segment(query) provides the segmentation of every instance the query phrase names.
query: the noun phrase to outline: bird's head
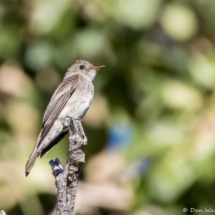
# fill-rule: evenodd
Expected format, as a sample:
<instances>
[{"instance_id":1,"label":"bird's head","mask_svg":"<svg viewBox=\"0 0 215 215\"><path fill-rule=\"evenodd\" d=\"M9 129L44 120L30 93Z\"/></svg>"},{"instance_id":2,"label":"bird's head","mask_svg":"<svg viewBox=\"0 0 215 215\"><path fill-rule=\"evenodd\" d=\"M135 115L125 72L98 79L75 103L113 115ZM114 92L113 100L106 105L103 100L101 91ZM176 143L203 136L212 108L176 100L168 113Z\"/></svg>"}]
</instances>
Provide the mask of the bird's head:
<instances>
[{"instance_id":1,"label":"bird's head","mask_svg":"<svg viewBox=\"0 0 215 215\"><path fill-rule=\"evenodd\" d=\"M93 81L96 75L97 71L98 71L102 68L106 66L95 66L88 62L89 61L83 60L77 60L67 71L67 72L65 76L65 78L67 78L75 74L80 74L85 75L92 81Z\"/></svg>"}]
</instances>

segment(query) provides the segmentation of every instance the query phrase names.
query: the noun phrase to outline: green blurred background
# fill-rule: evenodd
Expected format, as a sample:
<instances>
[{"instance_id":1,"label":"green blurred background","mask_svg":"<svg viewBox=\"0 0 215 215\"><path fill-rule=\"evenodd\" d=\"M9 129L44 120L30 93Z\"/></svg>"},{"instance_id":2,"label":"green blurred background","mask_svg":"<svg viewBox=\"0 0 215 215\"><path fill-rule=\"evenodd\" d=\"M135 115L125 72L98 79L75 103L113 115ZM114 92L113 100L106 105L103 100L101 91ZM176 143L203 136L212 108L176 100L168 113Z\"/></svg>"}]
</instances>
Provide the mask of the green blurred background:
<instances>
[{"instance_id":1,"label":"green blurred background","mask_svg":"<svg viewBox=\"0 0 215 215\"><path fill-rule=\"evenodd\" d=\"M85 148L86 162L82 167L75 209L79 215L169 215L192 214L190 208L202 209L215 207L215 5L214 0L58 0L0 0L0 208L6 211L8 215L53 215L56 199L56 188L48 161L58 157L64 167L68 149L68 136L42 159L38 159L29 177L25 177L25 164L33 148L40 130L43 114L53 92L62 80L67 68L78 59L85 59L96 65L107 65L98 74L94 82L95 88L95 96L91 106L83 121L83 125L89 141ZM183 208L187 208L188 212L183 212Z\"/></svg>"}]
</instances>

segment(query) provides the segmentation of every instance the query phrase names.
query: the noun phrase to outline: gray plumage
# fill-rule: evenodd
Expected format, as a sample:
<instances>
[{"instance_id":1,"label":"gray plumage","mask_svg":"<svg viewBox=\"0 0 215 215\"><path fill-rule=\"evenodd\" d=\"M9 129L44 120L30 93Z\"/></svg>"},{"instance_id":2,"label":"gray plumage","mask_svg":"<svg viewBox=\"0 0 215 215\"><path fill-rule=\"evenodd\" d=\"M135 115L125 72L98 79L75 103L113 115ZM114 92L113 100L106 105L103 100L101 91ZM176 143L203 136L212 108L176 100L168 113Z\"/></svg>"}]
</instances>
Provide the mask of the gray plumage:
<instances>
[{"instance_id":1,"label":"gray plumage","mask_svg":"<svg viewBox=\"0 0 215 215\"><path fill-rule=\"evenodd\" d=\"M42 157L46 155L68 132L67 117L71 117L75 119L82 119L88 110L93 98L94 94L94 87L92 83L96 75L96 72L105 66L96 67L87 61L83 60L77 60L75 64L74 64L68 69L62 82L55 91L47 107L44 115L43 120L42 128L40 133L36 144L26 164L25 171L27 176L35 163L38 156Z\"/></svg>"}]
</instances>

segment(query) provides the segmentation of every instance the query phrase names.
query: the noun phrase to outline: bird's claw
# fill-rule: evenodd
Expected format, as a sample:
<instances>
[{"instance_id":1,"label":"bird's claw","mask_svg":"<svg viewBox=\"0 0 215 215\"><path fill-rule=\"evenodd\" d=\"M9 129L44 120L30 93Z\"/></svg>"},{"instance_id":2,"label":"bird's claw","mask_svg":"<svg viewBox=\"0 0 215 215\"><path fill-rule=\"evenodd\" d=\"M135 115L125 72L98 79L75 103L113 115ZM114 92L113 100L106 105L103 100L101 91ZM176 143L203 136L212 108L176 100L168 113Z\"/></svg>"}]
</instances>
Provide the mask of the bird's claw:
<instances>
[{"instance_id":1,"label":"bird's claw","mask_svg":"<svg viewBox=\"0 0 215 215\"><path fill-rule=\"evenodd\" d=\"M77 142L79 144L79 148L80 147L84 145L87 145L88 140L85 134L82 126L81 123L82 120L81 119L77 119L70 117L68 117L70 121L74 122L73 123L73 127L74 125L73 130L74 128L73 133L73 135L69 137L69 140L75 142ZM80 123L75 123L75 121L77 121Z\"/></svg>"}]
</instances>

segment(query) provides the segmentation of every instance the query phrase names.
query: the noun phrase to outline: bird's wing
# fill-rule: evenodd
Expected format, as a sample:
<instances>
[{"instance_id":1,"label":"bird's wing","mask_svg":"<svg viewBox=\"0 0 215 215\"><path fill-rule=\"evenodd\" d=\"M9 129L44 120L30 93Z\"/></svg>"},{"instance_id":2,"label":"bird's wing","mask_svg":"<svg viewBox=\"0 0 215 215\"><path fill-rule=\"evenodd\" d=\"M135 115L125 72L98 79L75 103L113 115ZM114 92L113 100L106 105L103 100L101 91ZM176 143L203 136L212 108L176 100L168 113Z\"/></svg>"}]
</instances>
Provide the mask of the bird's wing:
<instances>
[{"instance_id":1,"label":"bird's wing","mask_svg":"<svg viewBox=\"0 0 215 215\"><path fill-rule=\"evenodd\" d=\"M67 102L74 92L76 88L79 81L79 75L77 74L78 75L74 75L63 81L56 90L53 95L51 99L49 104L46 109L43 120L43 125L40 137L39 138L37 147L38 146L39 146L42 141L46 135L47 135L50 130L56 119Z\"/></svg>"}]
</instances>

